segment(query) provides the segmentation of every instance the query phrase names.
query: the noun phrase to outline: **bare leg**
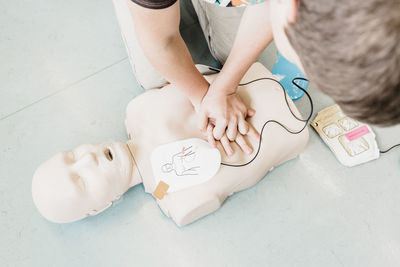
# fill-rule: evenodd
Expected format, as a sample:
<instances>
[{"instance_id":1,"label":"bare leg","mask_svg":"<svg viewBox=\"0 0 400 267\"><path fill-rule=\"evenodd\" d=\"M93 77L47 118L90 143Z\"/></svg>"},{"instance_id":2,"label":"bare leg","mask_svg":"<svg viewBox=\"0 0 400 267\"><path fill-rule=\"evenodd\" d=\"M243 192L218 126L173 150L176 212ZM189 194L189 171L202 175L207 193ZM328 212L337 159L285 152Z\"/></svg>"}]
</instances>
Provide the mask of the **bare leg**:
<instances>
[{"instance_id":1,"label":"bare leg","mask_svg":"<svg viewBox=\"0 0 400 267\"><path fill-rule=\"evenodd\" d=\"M201 0L192 0L193 5L197 14L199 22L210 50L213 56L222 64L224 64L230 52L235 39L242 15L246 7L223 7ZM271 69L278 56L277 55L277 50L273 42L261 54L257 60L270 69Z\"/></svg>"},{"instance_id":2,"label":"bare leg","mask_svg":"<svg viewBox=\"0 0 400 267\"><path fill-rule=\"evenodd\" d=\"M120 27L122 36L128 55L130 63L132 67L133 72L136 78L139 83L145 90L149 89L160 88L167 82L157 70L153 67L144 54L140 45L136 38L135 30L129 9L126 2L128 0L113 0L116 12L117 17Z\"/></svg>"}]
</instances>

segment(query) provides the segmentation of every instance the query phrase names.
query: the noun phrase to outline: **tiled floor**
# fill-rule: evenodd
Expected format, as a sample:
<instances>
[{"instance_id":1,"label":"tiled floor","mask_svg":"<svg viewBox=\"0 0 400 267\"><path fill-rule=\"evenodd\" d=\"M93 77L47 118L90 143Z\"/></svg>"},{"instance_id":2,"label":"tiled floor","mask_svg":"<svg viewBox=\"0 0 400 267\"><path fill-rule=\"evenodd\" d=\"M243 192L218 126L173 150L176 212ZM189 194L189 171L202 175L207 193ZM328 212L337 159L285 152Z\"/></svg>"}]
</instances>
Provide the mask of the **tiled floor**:
<instances>
[{"instance_id":1,"label":"tiled floor","mask_svg":"<svg viewBox=\"0 0 400 267\"><path fill-rule=\"evenodd\" d=\"M277 168L256 186L229 198L220 210L195 223L180 229L163 215L150 195L145 194L141 186L131 189L111 208L99 215L76 223L61 225L47 222L36 211L31 199L31 180L35 167L58 151L72 148L81 143L126 140L123 121L125 105L141 91L132 74L121 39L111 1L100 0L72 1L48 0L30 1L0 1L0 249L0 266L238 266L279 266L298 267L361 266L392 267L400 266L400 149L394 150L375 161L353 168L342 167L312 129L309 146L300 157ZM182 30L186 37L190 36L196 60L215 65L201 44L201 34L192 34L196 24L187 23ZM400 141L400 126L385 129L375 128L379 145L384 148ZM310 89L317 111L330 104L331 100L314 89ZM299 109L307 113L307 103L304 98L298 102Z\"/></svg>"}]
</instances>

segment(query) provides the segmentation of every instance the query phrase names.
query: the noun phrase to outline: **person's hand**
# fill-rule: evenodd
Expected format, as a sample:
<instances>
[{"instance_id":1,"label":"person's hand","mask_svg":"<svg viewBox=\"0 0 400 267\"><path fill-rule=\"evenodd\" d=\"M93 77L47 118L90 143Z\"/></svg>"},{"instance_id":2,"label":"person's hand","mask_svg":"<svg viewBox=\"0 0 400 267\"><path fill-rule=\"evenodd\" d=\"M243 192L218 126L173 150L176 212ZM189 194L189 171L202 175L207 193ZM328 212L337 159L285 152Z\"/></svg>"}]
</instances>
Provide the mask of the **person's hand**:
<instances>
[{"instance_id":1,"label":"person's hand","mask_svg":"<svg viewBox=\"0 0 400 267\"><path fill-rule=\"evenodd\" d=\"M209 143L215 146L215 140L220 140L226 152L233 150L230 147L229 141L233 141L238 142L236 137L240 134L238 145L247 153L252 153L251 147L243 145L242 139L243 135L248 135L252 138L259 138L258 132L245 120L247 116L253 116L256 112L252 109L248 109L241 99L238 94L234 93L229 94L213 89L211 85L207 93L204 97L197 111L200 117L200 128L202 132L206 134Z\"/></svg>"},{"instance_id":2,"label":"person's hand","mask_svg":"<svg viewBox=\"0 0 400 267\"><path fill-rule=\"evenodd\" d=\"M246 140L243 135L239 132L239 134L238 132L234 141L241 149L243 151L248 154L252 154L253 153L253 149L249 143ZM222 137L219 141L224 150L226 154L226 155L231 156L235 153L231 145L231 141L230 141L227 136L225 132ZM217 142L213 137L214 124L209 123L207 127L206 131L204 134L207 138L208 142L214 147L216 147L217 143L215 142ZM248 131L247 135L254 140L259 140L260 137L258 133L253 127L250 123L249 126L251 130Z\"/></svg>"}]
</instances>

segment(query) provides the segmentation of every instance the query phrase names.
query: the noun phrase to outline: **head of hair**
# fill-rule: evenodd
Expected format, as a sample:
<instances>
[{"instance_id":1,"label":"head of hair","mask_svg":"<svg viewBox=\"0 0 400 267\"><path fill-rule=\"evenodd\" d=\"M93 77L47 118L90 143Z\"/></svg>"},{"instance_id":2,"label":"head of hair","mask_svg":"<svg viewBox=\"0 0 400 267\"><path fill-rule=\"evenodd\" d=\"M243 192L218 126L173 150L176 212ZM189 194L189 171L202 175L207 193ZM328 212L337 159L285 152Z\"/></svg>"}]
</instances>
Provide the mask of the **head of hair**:
<instances>
[{"instance_id":1,"label":"head of hair","mask_svg":"<svg viewBox=\"0 0 400 267\"><path fill-rule=\"evenodd\" d=\"M353 1L337 0L299 0L296 22L288 27L287 34L290 42L299 57L307 76L315 86L333 99L342 109L349 116L364 122L384 126L400 123L400 4L400 0L357 0Z\"/></svg>"}]
</instances>

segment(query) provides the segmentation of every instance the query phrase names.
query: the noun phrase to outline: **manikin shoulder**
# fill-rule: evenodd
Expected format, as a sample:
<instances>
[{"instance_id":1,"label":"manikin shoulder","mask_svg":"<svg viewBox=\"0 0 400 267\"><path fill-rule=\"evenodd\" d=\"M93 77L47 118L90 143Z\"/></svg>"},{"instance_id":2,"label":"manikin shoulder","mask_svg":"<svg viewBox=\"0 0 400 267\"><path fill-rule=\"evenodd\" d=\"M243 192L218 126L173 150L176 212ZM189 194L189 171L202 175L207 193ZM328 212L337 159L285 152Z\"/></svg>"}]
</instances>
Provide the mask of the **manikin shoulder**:
<instances>
[{"instance_id":1,"label":"manikin shoulder","mask_svg":"<svg viewBox=\"0 0 400 267\"><path fill-rule=\"evenodd\" d=\"M169 85L160 89L154 89L148 90L140 95L131 100L127 106L126 111L127 120L132 116L139 114L142 116L148 116L145 114L152 114L158 111L161 112L165 112L167 107L169 111L170 110L177 109L186 105L190 104L183 93L173 86Z\"/></svg>"}]
</instances>

